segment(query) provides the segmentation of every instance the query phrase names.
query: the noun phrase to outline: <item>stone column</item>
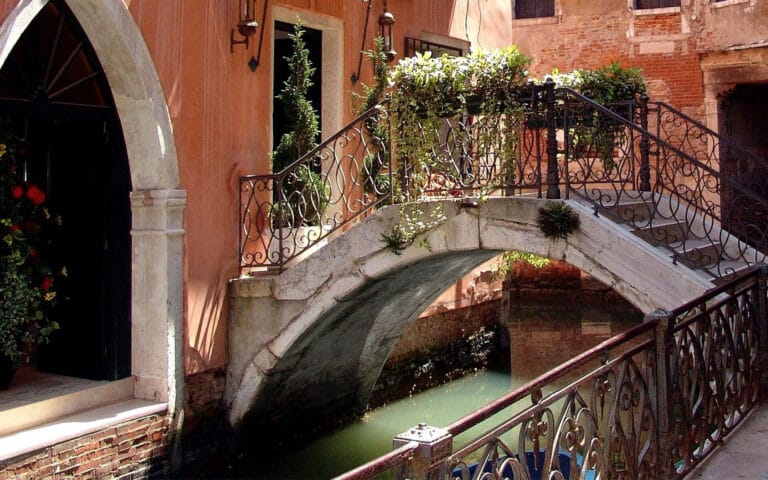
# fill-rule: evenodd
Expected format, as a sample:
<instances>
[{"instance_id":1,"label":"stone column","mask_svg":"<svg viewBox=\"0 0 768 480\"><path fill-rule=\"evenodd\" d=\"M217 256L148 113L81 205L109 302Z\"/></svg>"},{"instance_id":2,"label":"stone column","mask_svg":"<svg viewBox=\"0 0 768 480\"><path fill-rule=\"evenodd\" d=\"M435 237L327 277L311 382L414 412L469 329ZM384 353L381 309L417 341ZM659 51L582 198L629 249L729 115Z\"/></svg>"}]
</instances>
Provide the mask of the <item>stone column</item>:
<instances>
[{"instance_id":1,"label":"stone column","mask_svg":"<svg viewBox=\"0 0 768 480\"><path fill-rule=\"evenodd\" d=\"M182 190L142 190L131 192L132 222L132 370L135 380L134 397L168 403L171 415L182 409L183 399L183 213L186 202L186 192Z\"/></svg>"}]
</instances>

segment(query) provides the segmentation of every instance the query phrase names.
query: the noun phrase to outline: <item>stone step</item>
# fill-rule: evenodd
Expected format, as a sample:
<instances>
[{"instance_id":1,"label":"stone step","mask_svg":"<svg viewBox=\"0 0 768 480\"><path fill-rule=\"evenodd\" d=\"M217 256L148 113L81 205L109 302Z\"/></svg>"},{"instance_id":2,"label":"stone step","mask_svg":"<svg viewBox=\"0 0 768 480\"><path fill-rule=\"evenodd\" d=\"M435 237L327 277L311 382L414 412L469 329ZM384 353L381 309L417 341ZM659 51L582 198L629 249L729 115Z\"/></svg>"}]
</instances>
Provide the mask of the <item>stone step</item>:
<instances>
[{"instance_id":1,"label":"stone step","mask_svg":"<svg viewBox=\"0 0 768 480\"><path fill-rule=\"evenodd\" d=\"M649 224L654 214L654 207L653 203L640 200L631 200L627 199L612 206L607 207L606 210L608 216L620 222L630 223L636 227L643 227Z\"/></svg>"},{"instance_id":2,"label":"stone step","mask_svg":"<svg viewBox=\"0 0 768 480\"><path fill-rule=\"evenodd\" d=\"M681 244L688 234L688 225L676 219L668 220L652 220L648 226L636 229L632 232L649 242L656 245L670 245Z\"/></svg>"},{"instance_id":3,"label":"stone step","mask_svg":"<svg viewBox=\"0 0 768 480\"><path fill-rule=\"evenodd\" d=\"M692 269L715 266L720 261L722 252L722 245L718 242L712 242L708 240L686 240L683 246L685 251L672 256L674 260L683 264Z\"/></svg>"},{"instance_id":4,"label":"stone step","mask_svg":"<svg viewBox=\"0 0 768 480\"><path fill-rule=\"evenodd\" d=\"M716 274L718 273L723 276L712 280L713 285L719 285L724 283L731 279L731 275L740 271L748 267L749 266L746 261L740 260L721 260L719 264L716 267L718 271L712 272Z\"/></svg>"}]
</instances>

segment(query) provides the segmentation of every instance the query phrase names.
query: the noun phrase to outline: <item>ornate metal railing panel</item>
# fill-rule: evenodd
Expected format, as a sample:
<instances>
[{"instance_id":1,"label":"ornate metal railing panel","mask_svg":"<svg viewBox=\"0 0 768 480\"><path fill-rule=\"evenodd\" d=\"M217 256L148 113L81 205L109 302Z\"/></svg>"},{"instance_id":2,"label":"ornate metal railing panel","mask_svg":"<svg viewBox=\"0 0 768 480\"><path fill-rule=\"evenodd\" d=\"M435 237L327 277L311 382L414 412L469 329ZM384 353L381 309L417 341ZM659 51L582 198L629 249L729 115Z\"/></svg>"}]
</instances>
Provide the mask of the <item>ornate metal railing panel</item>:
<instances>
[{"instance_id":1,"label":"ornate metal railing panel","mask_svg":"<svg viewBox=\"0 0 768 480\"><path fill-rule=\"evenodd\" d=\"M471 114L465 111L460 115L436 119L425 119L416 125L417 136L409 135L407 146L398 145L396 139L394 148L398 163L403 169L403 190L408 199L417 199L423 196L460 196L513 195L515 191L536 191L540 184L541 147L537 150L541 137L540 129L525 128L526 112L522 109L518 112L489 114Z\"/></svg>"},{"instance_id":2,"label":"ornate metal railing panel","mask_svg":"<svg viewBox=\"0 0 768 480\"><path fill-rule=\"evenodd\" d=\"M590 479L648 479L669 480L682 478L714 451L755 406L767 387L760 380L766 373L768 317L766 312L768 267L762 266L750 269L699 298L670 312L657 311L647 316L644 323L606 341L442 429L421 425L402 435L420 443L403 478L430 479L547 479L551 480ZM346 480L372 478L371 472L391 459L385 456L341 477ZM489 419L496 421L495 426L478 434L470 429ZM461 434L470 434L470 438L458 443Z\"/></svg>"},{"instance_id":3,"label":"ornate metal railing panel","mask_svg":"<svg viewBox=\"0 0 768 480\"><path fill-rule=\"evenodd\" d=\"M567 364L548 379L547 386L556 390L541 399L541 390L535 388L524 391L516 401L507 405L506 409L517 412L490 431L479 436L454 452L446 461L445 471L450 472L450 478L467 480L480 478L480 471L487 472L483 478L512 478L529 480L533 477L565 479L589 476L596 478L650 478L655 469L659 453L655 399L651 390L655 382L654 356L650 339L645 338L649 328L644 327L634 331L619 344L605 343L582 358L584 365L596 364L590 371L574 381L569 382ZM463 429L449 425L448 430L453 436L461 433ZM632 341L642 336L643 340L636 346L628 348ZM606 361L608 355L615 357Z\"/></svg>"},{"instance_id":4,"label":"ornate metal railing panel","mask_svg":"<svg viewBox=\"0 0 768 480\"><path fill-rule=\"evenodd\" d=\"M669 144L627 118L568 89L557 89L555 110L563 123L563 145L557 150L563 152L557 163L565 182L565 196L576 194L592 203L597 211L630 224L639 235L670 250L674 259L692 268L701 268L717 278L731 274L739 268L765 260L765 254L752 246L766 245L767 232L749 218L768 218L768 200L673 145ZM640 112L641 120L646 116Z\"/></svg>"},{"instance_id":5,"label":"ornate metal railing panel","mask_svg":"<svg viewBox=\"0 0 768 480\"><path fill-rule=\"evenodd\" d=\"M331 233L390 198L391 192L390 146L388 113L385 106L379 106L371 109L282 171L274 174L245 176L240 178L240 221L241 227L239 248L241 268L263 267L280 269L288 262L325 239Z\"/></svg>"},{"instance_id":6,"label":"ornate metal railing panel","mask_svg":"<svg viewBox=\"0 0 768 480\"><path fill-rule=\"evenodd\" d=\"M668 373L672 427L670 441L673 462L678 475L683 476L700 463L735 427L758 402L761 366L759 356L761 346L760 329L765 329L765 271L755 270L753 274L738 282L717 290L718 297L710 294L706 300L681 307L673 312L675 323L671 340Z\"/></svg>"},{"instance_id":7,"label":"ornate metal railing panel","mask_svg":"<svg viewBox=\"0 0 768 480\"><path fill-rule=\"evenodd\" d=\"M732 140L719 134L675 108L663 102L649 102L648 129L665 142L684 152L699 162L718 172L758 197L764 199L768 198L768 159L760 157L748 151ZM727 186L721 193L724 219L731 227L744 232L746 241L764 250L768 248L765 232L768 228L768 218L764 206L760 205L756 208L744 204L743 199L732 195ZM745 225L752 225L748 230Z\"/></svg>"}]
</instances>

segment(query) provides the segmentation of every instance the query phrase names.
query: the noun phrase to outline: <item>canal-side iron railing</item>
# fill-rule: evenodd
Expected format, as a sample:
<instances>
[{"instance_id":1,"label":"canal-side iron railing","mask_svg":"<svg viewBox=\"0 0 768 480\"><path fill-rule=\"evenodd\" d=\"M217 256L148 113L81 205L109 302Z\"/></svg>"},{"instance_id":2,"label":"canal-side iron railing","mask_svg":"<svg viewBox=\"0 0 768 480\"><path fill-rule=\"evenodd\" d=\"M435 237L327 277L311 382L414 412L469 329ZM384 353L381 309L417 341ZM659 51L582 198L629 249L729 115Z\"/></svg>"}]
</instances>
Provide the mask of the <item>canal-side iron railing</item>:
<instances>
[{"instance_id":1,"label":"canal-side iron railing","mask_svg":"<svg viewBox=\"0 0 768 480\"><path fill-rule=\"evenodd\" d=\"M284 170L270 175L243 176L240 180L240 260L242 269L282 269L292 260L384 202L417 201L425 197L476 197L528 194L549 198L577 198L590 203L595 212L629 224L639 236L670 251L672 260L703 270L720 279L748 265L764 261L768 238L768 193L729 173L719 164L721 152L738 149L704 126L658 102L650 104L645 96L638 101L604 107L570 89L547 83L532 87L530 97L521 100L519 107L489 114L465 110L442 119L424 119L406 133L392 129L388 102L370 110ZM764 162L753 155L740 157L750 172L763 172Z\"/></svg>"},{"instance_id":2,"label":"canal-side iron railing","mask_svg":"<svg viewBox=\"0 0 768 480\"><path fill-rule=\"evenodd\" d=\"M387 471L391 478L477 480L482 479L647 479L670 480L684 478L720 445L765 394L768 353L768 315L766 310L768 267L761 265L752 267L699 298L668 312L658 310L646 316L644 323L611 338L446 427L438 428L421 424L393 439L398 461L390 454L340 476L336 480L368 479ZM490 419L494 426L478 431L472 427Z\"/></svg>"}]
</instances>

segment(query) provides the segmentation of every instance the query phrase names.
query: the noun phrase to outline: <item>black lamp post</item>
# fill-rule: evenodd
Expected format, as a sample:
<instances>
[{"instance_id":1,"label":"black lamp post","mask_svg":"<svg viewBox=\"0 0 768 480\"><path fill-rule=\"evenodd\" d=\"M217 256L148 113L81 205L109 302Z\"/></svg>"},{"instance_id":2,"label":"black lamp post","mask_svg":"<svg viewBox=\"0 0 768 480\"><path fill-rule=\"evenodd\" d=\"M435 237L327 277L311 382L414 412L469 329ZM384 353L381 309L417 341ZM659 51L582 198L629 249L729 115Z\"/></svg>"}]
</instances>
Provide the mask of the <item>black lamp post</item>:
<instances>
[{"instance_id":1,"label":"black lamp post","mask_svg":"<svg viewBox=\"0 0 768 480\"><path fill-rule=\"evenodd\" d=\"M244 44L246 49L248 48L250 37L254 35L258 27L258 23L255 19L255 0L239 0L239 9L238 9L240 17L236 28L231 29L231 42L230 49L233 53L235 44ZM236 30L243 39L236 40L235 35Z\"/></svg>"},{"instance_id":2,"label":"black lamp post","mask_svg":"<svg viewBox=\"0 0 768 480\"><path fill-rule=\"evenodd\" d=\"M393 60L397 53L393 47L393 27L395 23L395 18L393 14L387 10L387 0L384 0L384 9L378 20L379 28L379 34L383 40L384 52L386 53L387 57L390 62Z\"/></svg>"}]
</instances>

